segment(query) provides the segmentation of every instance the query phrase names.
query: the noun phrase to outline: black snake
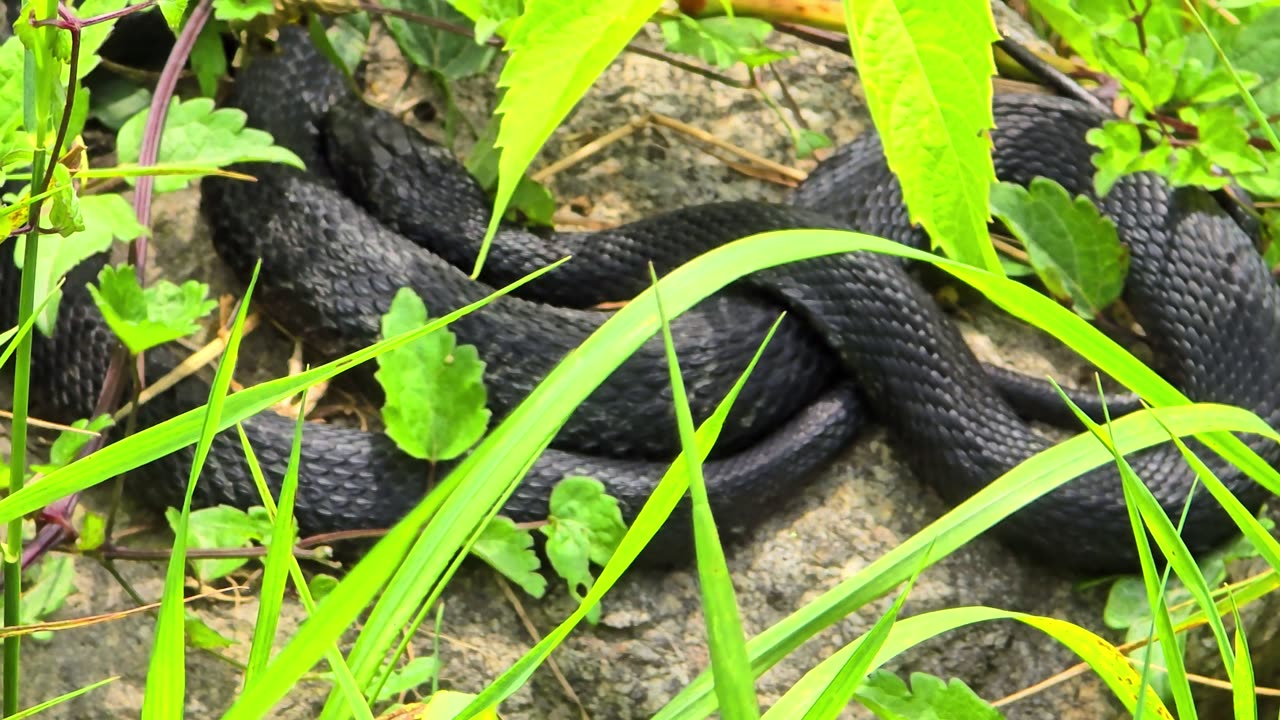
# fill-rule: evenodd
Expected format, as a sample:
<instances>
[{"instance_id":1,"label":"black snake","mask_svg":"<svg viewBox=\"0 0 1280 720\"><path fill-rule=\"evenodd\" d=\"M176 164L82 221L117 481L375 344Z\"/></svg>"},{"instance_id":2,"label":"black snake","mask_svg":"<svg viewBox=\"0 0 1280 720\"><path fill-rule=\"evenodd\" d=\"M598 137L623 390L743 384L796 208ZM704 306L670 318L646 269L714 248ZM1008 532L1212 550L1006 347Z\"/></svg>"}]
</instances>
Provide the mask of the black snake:
<instances>
[{"instance_id":1,"label":"black snake","mask_svg":"<svg viewBox=\"0 0 1280 720\"><path fill-rule=\"evenodd\" d=\"M307 173L268 163L245 166L258 182L205 179L201 202L218 253L242 279L261 257L263 268L254 301L324 354L343 353L370 343L397 288L412 287L438 316L568 253L575 259L512 298L505 298L453 324L460 342L475 344L486 363L490 405L498 420L607 317L591 304L630 297L648 285L647 262L667 271L701 251L761 231L801 227L849 228L922 247L874 133L846 146L819 167L786 205L736 201L686 208L597 233L539 235L504 225L480 283L466 277L489 217L490 199L447 153L354 96L299 31L285 30L281 55L259 57L240 75L231 103L307 162ZM679 317L673 326L694 413L704 418L733 383L782 308L790 312L743 393L706 472L713 507L726 533L747 531L799 490L804 480L840 452L871 417L889 425L915 473L956 503L1048 445L1007 400L1016 377L993 375L977 361L952 324L900 261L866 252L797 262L753 275ZM1133 257L1125 298L1145 329L1164 376L1194 399L1243 405L1273 424L1280 418L1280 294L1247 235L1205 191L1173 188L1152 175L1124 177L1098 205L1114 220ZM519 521L545 517L550 486L571 473L603 480L631 519L677 448L662 341L654 337L580 408L531 470L503 512ZM403 454L383 435L311 422L306 429L297 515L303 533L389 526L422 497L432 468ZM1132 569L1135 557L1120 484L1113 468L1103 468L1076 480L1009 518L998 530L1018 547L1068 567L1096 571ZM1028 95L996 97L994 152L999 178L1024 184L1040 174L1058 181L1072 194L1092 195L1092 152L1083 135L1102 120L1094 110L1067 99ZM37 342L35 411L59 420L89 414L113 340L82 287L97 271L89 262L69 277L55 338ZM234 431L220 435L197 488L198 504L258 505ZM1193 476L1171 447L1136 455L1133 466L1175 518ZM191 457L190 448L133 473L132 492L153 503L179 504ZM279 485L292 435L292 421L266 413L244 424L274 488ZM1184 537L1195 552L1214 547L1235 532L1211 498L1193 502ZM204 402L207 386L190 379L142 408L144 426ZM1208 452L1209 464L1251 509L1265 498L1260 488ZM686 513L678 512L657 539L660 557L681 556L690 541ZM10 269L0 279L11 316L17 275ZM1251 437L1246 440L1270 462L1280 460L1276 446ZM157 377L172 357L154 351L148 374Z\"/></svg>"}]
</instances>

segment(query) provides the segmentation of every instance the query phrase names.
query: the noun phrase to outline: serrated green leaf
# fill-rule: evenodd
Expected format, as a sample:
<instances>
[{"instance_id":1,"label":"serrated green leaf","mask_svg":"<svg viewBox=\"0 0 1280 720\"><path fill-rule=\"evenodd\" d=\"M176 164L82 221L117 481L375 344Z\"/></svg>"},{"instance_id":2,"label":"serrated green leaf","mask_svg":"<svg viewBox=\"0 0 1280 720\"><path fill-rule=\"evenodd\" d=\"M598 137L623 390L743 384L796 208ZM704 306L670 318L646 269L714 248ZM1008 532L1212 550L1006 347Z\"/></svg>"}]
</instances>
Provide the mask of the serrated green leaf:
<instances>
[{"instance_id":1,"label":"serrated green leaf","mask_svg":"<svg viewBox=\"0 0 1280 720\"><path fill-rule=\"evenodd\" d=\"M139 286L132 265L123 265L118 267L104 266L98 276L99 286L88 285L89 290L108 324L130 351L135 355L155 346L190 335L199 330L196 320L208 314L216 305L216 301L207 298L208 285L190 280L180 286L164 280L144 289Z\"/></svg>"},{"instance_id":2,"label":"serrated green leaf","mask_svg":"<svg viewBox=\"0 0 1280 720\"><path fill-rule=\"evenodd\" d=\"M194 648L214 650L225 648L234 645L235 641L226 637L212 628L194 613L186 612L184 625L188 645Z\"/></svg>"},{"instance_id":3,"label":"serrated green leaf","mask_svg":"<svg viewBox=\"0 0 1280 720\"><path fill-rule=\"evenodd\" d=\"M188 530L188 547L202 549L227 548L245 548L268 541L271 533L271 522L261 515L255 516L245 511L225 505L218 505L191 512ZM206 583L234 572L248 563L248 558L190 559L190 564L197 578ZM176 508L166 508L165 515L172 529L177 528L179 512Z\"/></svg>"},{"instance_id":4,"label":"serrated green leaf","mask_svg":"<svg viewBox=\"0 0 1280 720\"><path fill-rule=\"evenodd\" d=\"M473 345L457 345L453 332L441 329L403 348L385 354L378 359L379 368L375 374L386 395L383 413L387 433L402 450L417 458L436 461L456 458L477 442L487 429L490 413L485 407L487 396L482 380L485 366ZM427 322L427 311L421 299L410 288L402 288L395 297L388 312L382 318L382 336L388 338L421 326Z\"/></svg>"},{"instance_id":5,"label":"serrated green leaf","mask_svg":"<svg viewBox=\"0 0 1280 720\"><path fill-rule=\"evenodd\" d=\"M1108 120L1099 128L1090 129L1086 135L1087 142L1101 150L1092 157L1097 172L1094 177L1095 195L1105 197L1118 179L1124 175L1148 170L1166 173L1173 149L1166 141L1150 150L1144 151L1140 128L1128 122Z\"/></svg>"},{"instance_id":6,"label":"serrated green leaf","mask_svg":"<svg viewBox=\"0 0 1280 720\"><path fill-rule=\"evenodd\" d=\"M380 702L394 699L402 693L413 690L431 682L438 674L441 666L439 659L434 656L420 656L410 660L401 667L391 672L375 700Z\"/></svg>"},{"instance_id":7,"label":"serrated green leaf","mask_svg":"<svg viewBox=\"0 0 1280 720\"><path fill-rule=\"evenodd\" d=\"M877 670L868 677L865 685L855 693L856 699L884 720L1001 720L1004 716L975 693L961 680L953 679L949 684L934 676L923 673L911 673L911 688L896 675L884 670Z\"/></svg>"},{"instance_id":8,"label":"serrated green leaf","mask_svg":"<svg viewBox=\"0 0 1280 720\"><path fill-rule=\"evenodd\" d=\"M591 537L588 528L581 523L573 521L562 521L552 516L548 524L539 528L547 538L545 551L552 566L558 575L566 581L569 594L581 602L594 582L594 577L590 570ZM600 608L597 604L588 611L587 620L593 624L598 621Z\"/></svg>"},{"instance_id":9,"label":"serrated green leaf","mask_svg":"<svg viewBox=\"0 0 1280 720\"><path fill-rule=\"evenodd\" d=\"M523 174L545 141L606 67L662 5L662 0L576 0L532 4L513 26L507 45L510 52L497 85L506 90L496 112L501 118L496 146L502 150L498 187L488 233L477 258L476 273L483 266L491 240Z\"/></svg>"},{"instance_id":10,"label":"serrated green leaf","mask_svg":"<svg viewBox=\"0 0 1280 720\"><path fill-rule=\"evenodd\" d=\"M80 200L79 209L85 225L84 230L64 238L46 235L42 238L36 271L36 293L38 297L48 294L67 273L85 259L109 249L114 239L130 243L146 230L137 221L132 208L122 196L116 194L88 195ZM59 289L41 314L36 326L47 336L52 336L61 296ZM14 251L17 266L24 269L25 249L24 243L16 243Z\"/></svg>"},{"instance_id":11,"label":"serrated green leaf","mask_svg":"<svg viewBox=\"0 0 1280 720\"><path fill-rule=\"evenodd\" d=\"M889 167L897 174L912 221L919 222L947 256L1000 274L1001 267L987 233L989 192L995 177L988 132L993 126L991 77L996 73L991 44L999 38L988 0L951 0L945 4L923 0L895 0L884 2L846 2L845 7L850 40L870 112L880 133Z\"/></svg>"},{"instance_id":12,"label":"serrated green leaf","mask_svg":"<svg viewBox=\"0 0 1280 720\"><path fill-rule=\"evenodd\" d=\"M400 18L385 16L383 20L402 50L414 65L425 71L436 74L448 81L455 81L481 73L487 69L497 54L497 49L486 45L478 44L470 38L419 23L410 22ZM471 21L444 0L384 0L385 7L421 13L467 27Z\"/></svg>"},{"instance_id":13,"label":"serrated green leaf","mask_svg":"<svg viewBox=\"0 0 1280 720\"><path fill-rule=\"evenodd\" d=\"M554 487L549 502L550 515L560 522L572 522L582 525L586 532L588 543L588 556L592 562L602 566L607 563L627 529L616 499L608 495L602 482L588 477L575 476L565 478Z\"/></svg>"},{"instance_id":14,"label":"serrated green leaf","mask_svg":"<svg viewBox=\"0 0 1280 720\"><path fill-rule=\"evenodd\" d=\"M1027 189L1013 183L998 183L991 191L992 211L1027 248L1030 263L1052 294L1071 305L1083 317L1090 320L1119 297L1129 268L1129 252L1120 242L1112 221L1101 214L1088 198L1081 196L1073 199L1061 185L1046 178L1036 177Z\"/></svg>"},{"instance_id":15,"label":"serrated green leaf","mask_svg":"<svg viewBox=\"0 0 1280 720\"><path fill-rule=\"evenodd\" d=\"M49 554L37 566L30 584L25 588L22 596L21 615L23 624L31 624L40 622L59 609L70 595L76 591L75 578L74 556L62 554ZM47 631L35 632L31 637L38 641L47 641L53 634Z\"/></svg>"},{"instance_id":16,"label":"serrated green leaf","mask_svg":"<svg viewBox=\"0 0 1280 720\"><path fill-rule=\"evenodd\" d=\"M32 472L49 473L71 462L92 437L91 433L63 430L53 443L49 451L49 462L31 465ZM95 418L91 422L87 419L79 419L69 424L73 428L95 432L101 432L114 424L110 415L102 415Z\"/></svg>"},{"instance_id":17,"label":"serrated green leaf","mask_svg":"<svg viewBox=\"0 0 1280 720\"><path fill-rule=\"evenodd\" d=\"M676 19L664 21L660 24L668 50L693 56L717 67L729 68L741 62L750 67L756 67L795 55L791 52L783 53L766 48L763 42L773 31L772 23L755 18L718 16L699 20L686 15L681 15Z\"/></svg>"},{"instance_id":18,"label":"serrated green leaf","mask_svg":"<svg viewBox=\"0 0 1280 720\"><path fill-rule=\"evenodd\" d=\"M539 573L540 561L533 547L533 536L528 530L518 528L510 519L498 516L489 523L474 544L471 551L508 579L517 584L532 597L543 598L547 584L546 578Z\"/></svg>"},{"instance_id":19,"label":"serrated green leaf","mask_svg":"<svg viewBox=\"0 0 1280 720\"><path fill-rule=\"evenodd\" d=\"M263 131L245 127L246 116L243 111L232 108L214 109L214 101L206 96L184 101L172 100L163 131L165 140L160 149L158 161L189 163L220 167L243 162L276 162L304 170L303 162L291 151L275 144L271 135ZM149 108L132 117L121 128L117 138L119 159L123 163L135 163L138 159ZM155 192L175 191L186 187L195 176L167 175L155 178ZM134 178L127 178L132 185Z\"/></svg>"}]
</instances>

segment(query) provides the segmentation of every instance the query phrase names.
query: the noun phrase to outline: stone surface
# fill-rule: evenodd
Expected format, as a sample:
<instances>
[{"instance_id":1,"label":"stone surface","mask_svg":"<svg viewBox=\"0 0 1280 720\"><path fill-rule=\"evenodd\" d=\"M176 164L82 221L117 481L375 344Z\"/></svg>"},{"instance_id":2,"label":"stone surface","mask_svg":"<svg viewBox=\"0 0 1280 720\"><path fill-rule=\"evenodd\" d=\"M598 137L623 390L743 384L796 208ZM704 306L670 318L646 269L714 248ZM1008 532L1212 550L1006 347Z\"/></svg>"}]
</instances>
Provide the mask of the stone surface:
<instances>
[{"instance_id":1,"label":"stone surface","mask_svg":"<svg viewBox=\"0 0 1280 720\"><path fill-rule=\"evenodd\" d=\"M747 631L760 632L871 562L944 513L948 508L901 464L903 448L890 448L881 432L871 432L731 554L731 568ZM583 709L545 667L502 708L508 720L579 718L624 719L649 717L707 666L707 657L696 577L689 571L634 573L605 600L602 625L580 628L553 657ZM803 168L774 112L749 91L735 90L646 58L628 55L615 64L542 154L537 168L648 111L667 113L778 162ZM648 126L553 179L558 199L587 207L590 220L622 221L683 203L738 197L781 199L786 188L743 176L671 130ZM152 616L137 616L58 634L50 643L24 643L25 696L34 702L115 673L122 679L106 688L44 715L61 718L121 718L138 716L152 637ZM906 607L907 614L963 605L988 605L1067 619L1095 629L1100 627L1102 592L1077 590L1070 579L1023 561L995 542L983 538L923 573ZM919 647L888 666L899 673L921 671L963 680L983 697L995 701L1039 682L1073 665L1073 657L1049 638L1013 622L970 627ZM492 574L472 564L461 572L446 595L442 633L443 687L478 690L534 643ZM781 66L787 85L811 126L843 143L868 125L850 62L836 54L782 41L801 54ZM201 277L225 292L238 290L210 253L192 190L164 197L158 203L157 239L163 271L175 277ZM981 309L965 330L980 351L1022 368L1079 378L1079 369L1067 353ZM1120 714L1105 687L1087 674L1053 686L1003 708L1010 718L1107 718ZM886 598L835 625L765 676L758 686L764 703L775 701L805 670L870 628L891 601ZM214 717L238 691L238 671L203 652L188 654L188 717ZM81 560L77 593L56 616L68 618L127 609L132 603L104 571ZM216 628L241 642L226 653L244 660L257 606L251 596L239 602L202 601L193 608ZM258 363L239 378L246 380L283 373L287 351L278 334L267 328L255 333L246 350ZM539 633L546 633L573 608L565 590L555 585L544 602L522 598L523 611ZM303 684L272 715L278 718L313 718L324 696L322 683ZM375 88L406 107L427 88L415 81L400 93L391 59L373 67ZM471 120L481 126L493 97L488 80L464 82L457 94ZM158 598L163 567L153 563L131 563L124 571L145 599ZM281 633L291 632L303 615L291 601L282 616ZM425 630L414 651L429 654L432 640ZM764 90L779 98L777 84L769 81ZM135 520L157 522L142 511Z\"/></svg>"}]
</instances>

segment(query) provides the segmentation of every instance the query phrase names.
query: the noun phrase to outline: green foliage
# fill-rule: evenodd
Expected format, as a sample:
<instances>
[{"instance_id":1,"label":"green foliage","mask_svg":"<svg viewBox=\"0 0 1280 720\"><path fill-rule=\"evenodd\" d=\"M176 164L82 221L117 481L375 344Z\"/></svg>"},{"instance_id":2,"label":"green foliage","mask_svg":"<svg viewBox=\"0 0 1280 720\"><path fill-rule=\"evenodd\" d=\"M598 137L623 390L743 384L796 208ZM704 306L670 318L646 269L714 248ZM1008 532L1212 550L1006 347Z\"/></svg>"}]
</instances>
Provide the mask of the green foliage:
<instances>
[{"instance_id":1,"label":"green foliage","mask_svg":"<svg viewBox=\"0 0 1280 720\"><path fill-rule=\"evenodd\" d=\"M160 149L158 163L197 163L218 167L247 162L276 162L303 169L303 162L290 150L273 144L273 137L267 132L245 127L246 117L243 111L232 108L215 109L213 100L204 96L184 101L173 100L167 114L163 132L165 140ZM117 138L118 155L122 163L133 163L138 161L148 111L144 110L122 125ZM165 175L156 177L155 192L167 192L185 188L194 177L189 175Z\"/></svg>"},{"instance_id":2,"label":"green foliage","mask_svg":"<svg viewBox=\"0 0 1280 720\"><path fill-rule=\"evenodd\" d=\"M77 74L81 79L98 66L100 59L98 50L111 34L119 19L96 23L82 29L80 41L80 55L77 65ZM76 15L84 19L121 10L128 4L128 0L85 0L75 8ZM87 105L86 98L77 98L77 102Z\"/></svg>"},{"instance_id":3,"label":"green foliage","mask_svg":"<svg viewBox=\"0 0 1280 720\"><path fill-rule=\"evenodd\" d=\"M943 5L926 0L895 0L891 2L845 2L850 39L871 115L882 138L888 166L898 175L911 219L920 223L947 256L999 273L1001 268L987 234L989 190L995 179L990 142L986 133L994 124L991 108L991 78L995 70L991 44L998 37L988 0L953 0Z\"/></svg>"},{"instance_id":4,"label":"green foliage","mask_svg":"<svg viewBox=\"0 0 1280 720\"><path fill-rule=\"evenodd\" d=\"M217 24L206 24L198 36L191 51L189 62L199 84L202 94L207 97L215 96L220 78L226 75L227 69L226 59Z\"/></svg>"},{"instance_id":5,"label":"green foliage","mask_svg":"<svg viewBox=\"0 0 1280 720\"><path fill-rule=\"evenodd\" d=\"M553 217L557 207L556 199L547 187L526 175L522 175L511 197L508 218L523 219L526 223L548 226L553 226ZM497 137L498 123L492 121L486 127L466 158L465 165L468 171L487 191L492 192L496 189L499 177L500 152L493 144Z\"/></svg>"},{"instance_id":6,"label":"green foliage","mask_svg":"<svg viewBox=\"0 0 1280 720\"><path fill-rule=\"evenodd\" d=\"M910 687L895 674L881 669L870 674L865 684L856 694L856 699L883 720L998 720L1005 717L982 699L960 680L954 679L948 683L934 676L923 673L912 673Z\"/></svg>"},{"instance_id":7,"label":"green foliage","mask_svg":"<svg viewBox=\"0 0 1280 720\"><path fill-rule=\"evenodd\" d=\"M40 253L37 258L35 291L38 298L52 292L53 297L39 317L37 327L47 336L52 336L62 292L54 288L67 273L87 258L110 249L114 239L130 243L144 232L128 202L119 194L85 196L78 201L79 215L83 220L81 229L64 237L46 236L41 241ZM15 263L25 269L25 245L15 242Z\"/></svg>"},{"instance_id":8,"label":"green foliage","mask_svg":"<svg viewBox=\"0 0 1280 720\"><path fill-rule=\"evenodd\" d=\"M249 22L261 16L271 16L275 14L274 3L270 0L217 0L213 3L214 17L220 20L231 22Z\"/></svg>"},{"instance_id":9,"label":"green foliage","mask_svg":"<svg viewBox=\"0 0 1280 720\"><path fill-rule=\"evenodd\" d=\"M700 20L682 14L674 19L661 21L660 25L668 50L695 56L707 63L722 68L729 68L741 62L751 69L794 56L795 52L780 52L765 47L764 40L774 31L771 23L755 18L733 17L713 17Z\"/></svg>"},{"instance_id":10,"label":"green foliage","mask_svg":"<svg viewBox=\"0 0 1280 720\"><path fill-rule=\"evenodd\" d=\"M193 280L178 286L165 280L145 288L139 286L133 267L128 264L116 267L104 266L98 276L99 286L88 285L91 295L110 327L133 354L197 332L200 328L196 321L209 313L216 305L216 301L207 298L208 286Z\"/></svg>"},{"instance_id":11,"label":"green foliage","mask_svg":"<svg viewBox=\"0 0 1280 720\"><path fill-rule=\"evenodd\" d=\"M570 477L557 484L550 497L550 515L548 524L540 529L547 538L546 551L549 560L556 572L567 581L570 594L581 601L595 580L589 568L592 562L602 566L606 564L626 531L616 500L605 493L603 484L594 479L582 477ZM588 612L588 620L593 623L598 620L600 610L597 604Z\"/></svg>"},{"instance_id":12,"label":"green foliage","mask_svg":"<svg viewBox=\"0 0 1280 720\"><path fill-rule=\"evenodd\" d=\"M375 700L381 702L392 700L405 692L411 691L431 682L438 676L441 666L439 659L434 656L421 656L412 659L392 671L383 685Z\"/></svg>"},{"instance_id":13,"label":"green foliage","mask_svg":"<svg viewBox=\"0 0 1280 720\"><path fill-rule=\"evenodd\" d=\"M90 433L104 431L114 424L109 415L101 415L90 421L86 419L79 419L70 424L70 427L89 432L76 432L72 430L65 430L59 433L49 450L49 459L47 463L36 463L31 466L32 472L49 473L72 462L83 447L92 437Z\"/></svg>"},{"instance_id":14,"label":"green foliage","mask_svg":"<svg viewBox=\"0 0 1280 720\"><path fill-rule=\"evenodd\" d=\"M510 519L498 516L494 518L485 528L473 546L471 552L520 587L532 597L540 598L545 594L547 579L539 573L540 561L533 547L533 536L529 531L518 527Z\"/></svg>"},{"instance_id":15,"label":"green foliage","mask_svg":"<svg viewBox=\"0 0 1280 720\"><path fill-rule=\"evenodd\" d=\"M383 20L407 58L417 67L446 81L455 81L484 72L491 64L497 53L496 49L463 36L423 24L386 15ZM385 7L421 13L465 27L469 24L467 17L453 8L447 0L384 0Z\"/></svg>"},{"instance_id":16,"label":"green foliage","mask_svg":"<svg viewBox=\"0 0 1280 720\"><path fill-rule=\"evenodd\" d=\"M97 550L105 543L106 516L98 512L87 511L84 515L76 542L77 550L88 553Z\"/></svg>"},{"instance_id":17,"label":"green foliage","mask_svg":"<svg viewBox=\"0 0 1280 720\"><path fill-rule=\"evenodd\" d=\"M483 265L492 238L522 176L539 149L593 82L661 5L661 0L576 0L532 4L513 26L507 44L510 54L497 85L507 90L495 113L502 116L495 146L502 150L494 214L476 264L477 272Z\"/></svg>"},{"instance_id":18,"label":"green foliage","mask_svg":"<svg viewBox=\"0 0 1280 720\"><path fill-rule=\"evenodd\" d=\"M436 461L456 458L477 442L486 430L491 413L484 407L488 397L482 382L484 365L473 345L458 346L452 332L441 329L401 349L380 356L375 376L383 388L386 398L383 413L387 433L403 451L417 458ZM427 323L427 311L421 299L410 288L401 288L382 320L382 336L389 338L420 327Z\"/></svg>"},{"instance_id":19,"label":"green foliage","mask_svg":"<svg viewBox=\"0 0 1280 720\"><path fill-rule=\"evenodd\" d=\"M475 23L476 42L485 42L496 34L507 36L512 23L522 14L524 4L523 0L452 0L452 7Z\"/></svg>"},{"instance_id":20,"label":"green foliage","mask_svg":"<svg viewBox=\"0 0 1280 720\"><path fill-rule=\"evenodd\" d=\"M233 646L235 642L215 630L195 614L188 611L185 616L185 632L188 644L193 648L214 650Z\"/></svg>"},{"instance_id":21,"label":"green foliage","mask_svg":"<svg viewBox=\"0 0 1280 720\"><path fill-rule=\"evenodd\" d=\"M264 508L256 507L246 511L222 505L192 511L188 527L187 546L194 549L233 548L247 548L257 544L266 545L271 541L272 523ZM192 559L190 564L196 577L203 583L208 583L238 570L250 561L246 558L217 558L213 559ZM171 528L176 531L179 513L176 508L167 508L165 515Z\"/></svg>"},{"instance_id":22,"label":"green foliage","mask_svg":"<svg viewBox=\"0 0 1280 720\"><path fill-rule=\"evenodd\" d=\"M22 598L22 623L31 624L40 622L61 608L68 597L77 590L75 583L75 557L67 555L53 554L42 559L33 570L31 582L25 588ZM52 631L40 631L32 634L32 638L38 641L46 641L52 638Z\"/></svg>"},{"instance_id":23,"label":"green foliage","mask_svg":"<svg viewBox=\"0 0 1280 720\"><path fill-rule=\"evenodd\" d=\"M1120 296L1129 266L1129 252L1121 243L1111 220L1102 215L1088 198L1080 196L1073 200L1060 184L1045 178L1035 178L1028 189L1012 183L998 183L991 191L992 212L1026 248L1031 265L1052 294L1060 300L1068 302L1083 318L1092 319Z\"/></svg>"}]
</instances>

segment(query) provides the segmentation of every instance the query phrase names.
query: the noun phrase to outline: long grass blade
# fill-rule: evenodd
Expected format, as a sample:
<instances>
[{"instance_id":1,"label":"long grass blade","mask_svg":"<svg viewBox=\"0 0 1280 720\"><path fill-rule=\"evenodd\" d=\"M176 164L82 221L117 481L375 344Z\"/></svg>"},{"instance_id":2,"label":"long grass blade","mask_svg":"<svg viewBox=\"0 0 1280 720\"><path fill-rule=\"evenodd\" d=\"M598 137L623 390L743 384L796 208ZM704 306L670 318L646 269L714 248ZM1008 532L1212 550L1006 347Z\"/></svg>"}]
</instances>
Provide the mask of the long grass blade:
<instances>
[{"instance_id":1,"label":"long grass blade","mask_svg":"<svg viewBox=\"0 0 1280 720\"><path fill-rule=\"evenodd\" d=\"M21 720L32 717L105 685L119 679L118 676L112 676L42 702L13 714L5 716L4 720Z\"/></svg>"},{"instance_id":2,"label":"long grass blade","mask_svg":"<svg viewBox=\"0 0 1280 720\"><path fill-rule=\"evenodd\" d=\"M193 459L183 505L175 530L175 538L165 577L164 591L158 616L142 711L143 720L157 720L182 717L185 699L185 619L184 586L189 520L196 484L217 431L217 425L235 367L250 298L261 266L257 263L233 325L211 387L202 430Z\"/></svg>"}]
</instances>

